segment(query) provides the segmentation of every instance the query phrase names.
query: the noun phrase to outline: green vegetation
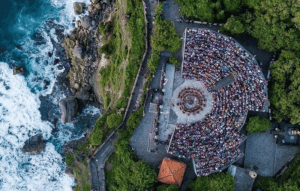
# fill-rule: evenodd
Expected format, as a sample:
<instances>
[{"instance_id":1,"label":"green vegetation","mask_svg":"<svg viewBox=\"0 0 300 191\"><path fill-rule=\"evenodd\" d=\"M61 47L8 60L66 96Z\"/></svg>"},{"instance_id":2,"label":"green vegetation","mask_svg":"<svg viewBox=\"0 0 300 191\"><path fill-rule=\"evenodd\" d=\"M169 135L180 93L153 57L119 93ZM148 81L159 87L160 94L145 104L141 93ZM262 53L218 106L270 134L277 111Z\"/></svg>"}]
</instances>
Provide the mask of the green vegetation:
<instances>
[{"instance_id":1,"label":"green vegetation","mask_svg":"<svg viewBox=\"0 0 300 191\"><path fill-rule=\"evenodd\" d=\"M158 51L154 51L153 49L151 56L151 57L148 61L148 68L151 74L150 76L149 74L149 77L153 77L152 76L155 72L159 64L160 54L160 52Z\"/></svg>"},{"instance_id":2,"label":"green vegetation","mask_svg":"<svg viewBox=\"0 0 300 191\"><path fill-rule=\"evenodd\" d=\"M237 35L245 31L257 39L259 48L269 51L281 51L279 58L271 67L271 74L272 80L270 84L270 101L273 108L274 118L280 121L284 120L289 121L294 124L300 124L300 108L299 87L300 67L299 63L300 57L300 2L296 0L248 0L244 2L244 12L237 16L228 18L227 22L221 29L222 32L233 35Z\"/></svg>"},{"instance_id":3,"label":"green vegetation","mask_svg":"<svg viewBox=\"0 0 300 191\"><path fill-rule=\"evenodd\" d=\"M154 185L157 181L157 175L154 170L153 170L147 165L145 161L138 161L135 154L131 149L129 145L129 140L132 135L132 131L124 130L118 130L118 133L120 136L115 144L115 149L114 154L110 157L109 161L113 167L113 171L106 171L105 175L107 183L108 190L112 191L127 190L133 190L140 191L149 190L153 190Z\"/></svg>"},{"instance_id":4,"label":"green vegetation","mask_svg":"<svg viewBox=\"0 0 300 191\"><path fill-rule=\"evenodd\" d=\"M134 81L140 65L141 60L145 50L145 27L143 5L141 0L120 0L116 2L117 8L116 12L110 21L102 22L99 26L99 32L101 33L102 37L103 46L99 48L99 53L104 54L109 61L106 67L102 67L100 71L101 76L100 79L101 95L103 99L105 109L112 108L126 108L127 104Z\"/></svg>"},{"instance_id":5,"label":"green vegetation","mask_svg":"<svg viewBox=\"0 0 300 191\"><path fill-rule=\"evenodd\" d=\"M162 51L166 49L170 52L172 53L178 51L181 45L181 41L180 38L176 32L175 28L171 21L164 20L161 15L163 9L162 8L162 4L158 4L155 10L156 12L156 17L154 23L154 34L152 35L151 42L151 46L154 52L155 51Z\"/></svg>"},{"instance_id":6,"label":"green vegetation","mask_svg":"<svg viewBox=\"0 0 300 191\"><path fill-rule=\"evenodd\" d=\"M143 116L143 109L145 108L141 107L138 110L132 114L131 115L127 121L126 123L127 127L127 129L132 130L134 130L138 125Z\"/></svg>"},{"instance_id":7,"label":"green vegetation","mask_svg":"<svg viewBox=\"0 0 300 191\"><path fill-rule=\"evenodd\" d=\"M116 111L112 111L105 114L98 119L94 127L93 131L89 134L88 138L73 148L75 150L71 153L67 154L65 160L69 168L73 169L75 179L78 181L75 188L76 191L82 191L82 190L86 191L90 190L89 175L88 165L87 160L89 155L90 157L94 152L96 148L102 144L102 139L112 132L107 126L106 124L107 118L111 115Z\"/></svg>"},{"instance_id":8,"label":"green vegetation","mask_svg":"<svg viewBox=\"0 0 300 191\"><path fill-rule=\"evenodd\" d=\"M281 56L280 54L279 60L274 63L271 68L272 74L271 72L272 82L270 91L271 95L270 100L275 107L273 110L274 117L280 121L290 119L291 123L295 124L300 122L300 109L299 105L300 99L300 91L299 87L300 83L300 58L296 56L296 54L292 52L288 51L282 51Z\"/></svg>"},{"instance_id":9,"label":"green vegetation","mask_svg":"<svg viewBox=\"0 0 300 191\"><path fill-rule=\"evenodd\" d=\"M233 177L228 173L218 173L207 176L199 177L194 181L190 183L189 188L190 189L193 191L233 191L235 186L235 181Z\"/></svg>"},{"instance_id":10,"label":"green vegetation","mask_svg":"<svg viewBox=\"0 0 300 191\"><path fill-rule=\"evenodd\" d=\"M234 36L236 35L243 34L241 33L245 32L245 28L242 22L234 17L235 16L231 16L227 21L225 25L221 28L221 32L225 34Z\"/></svg>"},{"instance_id":11,"label":"green vegetation","mask_svg":"<svg viewBox=\"0 0 300 191\"><path fill-rule=\"evenodd\" d=\"M165 185L162 185L158 187L157 186L157 191L179 191L179 188L175 185L169 185L163 184Z\"/></svg>"},{"instance_id":12,"label":"green vegetation","mask_svg":"<svg viewBox=\"0 0 300 191\"><path fill-rule=\"evenodd\" d=\"M174 25L169 21L163 19L162 16L163 10L163 6L160 2L155 9L156 15L156 17L154 23L154 32L151 39L151 46L152 50L151 57L148 61L148 68L150 73L149 73L147 81L149 82L152 78L152 76L155 72L159 64L160 54L160 52L165 50L166 48L169 52L173 53L179 50L179 49L181 45L181 41L179 36L176 32ZM174 58L171 57L172 60L175 67L177 63ZM177 60L179 64L180 65L179 61Z\"/></svg>"},{"instance_id":13,"label":"green vegetation","mask_svg":"<svg viewBox=\"0 0 300 191\"><path fill-rule=\"evenodd\" d=\"M128 129L124 130L118 130L119 137L115 144L114 154L110 157L108 162L112 165L112 170L105 172L108 190L114 191L115 190L137 190L135 191L153 190L154 186L157 181L157 174L147 165L145 161L139 161L129 145L129 140L134 130L138 125L143 115L143 107L141 106L136 112L132 113L126 124ZM130 84L132 87L136 73L131 71L138 70L138 65L129 60L129 64L126 68L125 84L128 91L124 91L122 97L116 105L116 109L126 107L126 99L124 99L126 92L130 93ZM130 18L134 15L139 16L136 14L143 10L143 5L141 0L126 0L126 4L124 0L118 0L117 4L120 8L122 4L127 6L126 14L131 15ZM135 53L138 52L143 53L145 49L142 49L141 44L144 44L144 36L139 33L137 29L132 28L132 32L136 32L130 37L140 36L140 39L136 38L135 45L133 43L130 50L133 52L130 54L131 60L138 60L141 58ZM110 123L114 123L116 115L112 115L107 118L107 125L111 127ZM133 28L136 24L136 22L144 23L144 17L138 21L134 20L130 23ZM143 97L140 104L143 105L144 98ZM148 87L146 83L144 88ZM159 60L159 53L158 58Z\"/></svg>"},{"instance_id":14,"label":"green vegetation","mask_svg":"<svg viewBox=\"0 0 300 191\"><path fill-rule=\"evenodd\" d=\"M183 16L191 19L210 22L218 21L222 21L226 18L227 18L232 14L239 14L245 4L244 5L244 0L219 0L215 1L205 0L176 0L181 6L179 7L181 7L180 11Z\"/></svg>"},{"instance_id":15,"label":"green vegetation","mask_svg":"<svg viewBox=\"0 0 300 191\"><path fill-rule=\"evenodd\" d=\"M112 113L112 114L108 116L106 122L107 122L107 126L110 128L115 128L121 123L123 119L122 116L119 115L115 113Z\"/></svg>"},{"instance_id":16,"label":"green vegetation","mask_svg":"<svg viewBox=\"0 0 300 191\"><path fill-rule=\"evenodd\" d=\"M254 116L256 117L251 117L249 118L249 122L246 127L247 131L251 133L252 134L254 134L265 131L270 130L271 122L270 123L269 119L260 117L258 116Z\"/></svg>"},{"instance_id":17,"label":"green vegetation","mask_svg":"<svg viewBox=\"0 0 300 191\"><path fill-rule=\"evenodd\" d=\"M102 129L98 128L96 128L92 131L94 132L90 135L90 142L92 146L97 146L101 145L103 136L103 132Z\"/></svg>"},{"instance_id":18,"label":"green vegetation","mask_svg":"<svg viewBox=\"0 0 300 191\"><path fill-rule=\"evenodd\" d=\"M91 188L89 180L89 171L87 163L85 166L83 163L81 163L77 165L80 168L75 168L74 170L74 174L78 182L75 188L74 187L74 191L90 191Z\"/></svg>"},{"instance_id":19,"label":"green vegetation","mask_svg":"<svg viewBox=\"0 0 300 191\"><path fill-rule=\"evenodd\" d=\"M72 154L68 154L68 156L67 154L65 160L67 164L70 168L72 168L74 167L74 156Z\"/></svg>"},{"instance_id":20,"label":"green vegetation","mask_svg":"<svg viewBox=\"0 0 300 191\"><path fill-rule=\"evenodd\" d=\"M176 68L180 67L180 63L178 59L179 58L174 57L176 56L171 56L170 59L170 64L171 62L174 66Z\"/></svg>"}]
</instances>

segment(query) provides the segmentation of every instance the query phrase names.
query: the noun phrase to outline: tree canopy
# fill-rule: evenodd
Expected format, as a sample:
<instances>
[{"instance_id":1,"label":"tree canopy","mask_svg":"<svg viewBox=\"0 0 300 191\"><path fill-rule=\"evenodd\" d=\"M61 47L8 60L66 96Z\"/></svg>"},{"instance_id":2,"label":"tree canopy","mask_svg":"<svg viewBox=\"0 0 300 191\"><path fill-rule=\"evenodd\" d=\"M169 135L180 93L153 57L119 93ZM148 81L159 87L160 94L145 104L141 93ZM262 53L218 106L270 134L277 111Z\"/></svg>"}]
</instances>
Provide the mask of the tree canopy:
<instances>
[{"instance_id":1,"label":"tree canopy","mask_svg":"<svg viewBox=\"0 0 300 191\"><path fill-rule=\"evenodd\" d=\"M288 51L282 51L282 52L279 58L271 67L271 71L272 82L270 90L271 95L270 100L272 104L275 108L273 110L274 117L280 121L284 119L290 119L291 123L295 124L300 122L300 105L299 107L300 99L300 91L299 87L300 83L300 58L296 56L296 54L292 52Z\"/></svg>"},{"instance_id":2,"label":"tree canopy","mask_svg":"<svg viewBox=\"0 0 300 191\"><path fill-rule=\"evenodd\" d=\"M191 19L210 22L221 21L228 17L232 14L236 14L240 12L241 8L245 5L244 0L219 0L215 1L207 0L177 0L175 1L181 5L181 7L180 11L183 16Z\"/></svg>"},{"instance_id":3,"label":"tree canopy","mask_svg":"<svg viewBox=\"0 0 300 191\"><path fill-rule=\"evenodd\" d=\"M245 32L245 27L242 22L238 19L237 19L233 16L231 16L227 21L225 25L221 28L221 32L224 33L225 33L229 35L234 35L232 36L238 35L244 32Z\"/></svg>"},{"instance_id":4,"label":"tree canopy","mask_svg":"<svg viewBox=\"0 0 300 191\"><path fill-rule=\"evenodd\" d=\"M113 167L113 171L107 172L106 173L107 182L109 182L108 186L108 190L112 191L127 190L138 191L153 190L154 185L157 181L157 175L154 170L147 165L145 161L138 161L135 154L131 149L129 145L129 140L132 135L130 131L126 130L119 130L118 133L120 136L115 144L115 150L109 162L112 162Z\"/></svg>"},{"instance_id":5,"label":"tree canopy","mask_svg":"<svg viewBox=\"0 0 300 191\"><path fill-rule=\"evenodd\" d=\"M269 130L271 125L271 121L270 123L269 119L260 117L258 116L254 116L256 117L250 117L249 122L246 127L247 131L253 134Z\"/></svg>"},{"instance_id":6,"label":"tree canopy","mask_svg":"<svg viewBox=\"0 0 300 191\"><path fill-rule=\"evenodd\" d=\"M164 20L161 15L162 11L162 6L163 5L159 4L158 5L155 10L156 10L156 18L154 22L154 34L152 35L151 42L151 46L154 51L162 51L166 49L170 52L172 53L178 51L181 45L181 41L179 36L176 31L174 26L171 21Z\"/></svg>"},{"instance_id":7,"label":"tree canopy","mask_svg":"<svg viewBox=\"0 0 300 191\"><path fill-rule=\"evenodd\" d=\"M249 6L246 12L245 12L234 19L231 16L221 30L225 31L229 34L238 34L246 31L254 37L257 38L259 47L265 50L270 51L274 51L282 49L292 50L293 51L300 50L300 40L299 42L300 32L299 30L300 26L300 2L296 0L245 0L243 4ZM228 1L224 0L224 5L226 1ZM236 10L239 12L239 9Z\"/></svg>"},{"instance_id":8,"label":"tree canopy","mask_svg":"<svg viewBox=\"0 0 300 191\"><path fill-rule=\"evenodd\" d=\"M122 121L122 116L117 114L118 113L114 113L110 114L107 118L106 123L107 121L107 126L110 128L116 128Z\"/></svg>"},{"instance_id":9,"label":"tree canopy","mask_svg":"<svg viewBox=\"0 0 300 191\"><path fill-rule=\"evenodd\" d=\"M194 181L190 183L189 188L193 191L233 191L235 187L235 181L233 177L228 173L217 173L207 176L199 177Z\"/></svg>"}]
</instances>

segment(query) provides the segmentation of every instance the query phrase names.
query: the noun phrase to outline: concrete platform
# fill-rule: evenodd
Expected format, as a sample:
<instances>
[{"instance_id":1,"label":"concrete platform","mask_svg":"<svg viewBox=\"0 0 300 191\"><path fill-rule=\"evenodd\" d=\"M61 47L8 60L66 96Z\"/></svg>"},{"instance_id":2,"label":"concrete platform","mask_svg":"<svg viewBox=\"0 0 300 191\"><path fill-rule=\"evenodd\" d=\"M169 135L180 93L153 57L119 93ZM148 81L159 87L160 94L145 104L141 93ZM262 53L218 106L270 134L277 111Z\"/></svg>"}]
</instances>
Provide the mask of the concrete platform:
<instances>
[{"instance_id":1,"label":"concrete platform","mask_svg":"<svg viewBox=\"0 0 300 191\"><path fill-rule=\"evenodd\" d=\"M273 176L281 169L283 165L291 161L294 157L300 150L300 147L296 146L281 146L277 145L273 136L269 131L265 132L256 134L252 134L248 133L247 135L245 155L245 159L244 163L245 167L256 171L259 175L264 176Z\"/></svg>"}]
</instances>

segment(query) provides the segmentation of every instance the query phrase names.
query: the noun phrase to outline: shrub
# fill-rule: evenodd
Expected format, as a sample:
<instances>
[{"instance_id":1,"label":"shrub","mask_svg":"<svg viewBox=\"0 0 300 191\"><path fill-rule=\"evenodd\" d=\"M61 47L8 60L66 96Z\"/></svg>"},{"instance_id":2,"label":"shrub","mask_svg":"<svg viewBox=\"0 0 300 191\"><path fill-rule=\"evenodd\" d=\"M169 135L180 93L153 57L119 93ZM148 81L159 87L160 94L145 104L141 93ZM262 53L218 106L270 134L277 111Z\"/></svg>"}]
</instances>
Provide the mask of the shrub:
<instances>
[{"instance_id":1,"label":"shrub","mask_svg":"<svg viewBox=\"0 0 300 191\"><path fill-rule=\"evenodd\" d=\"M134 130L138 125L139 124L141 119L143 116L143 107L140 107L137 111L131 114L126 123L128 129Z\"/></svg>"},{"instance_id":2,"label":"shrub","mask_svg":"<svg viewBox=\"0 0 300 191\"><path fill-rule=\"evenodd\" d=\"M157 191L179 191L179 189L176 185L172 184L174 185L167 185L166 184L159 186L157 189Z\"/></svg>"},{"instance_id":3,"label":"shrub","mask_svg":"<svg viewBox=\"0 0 300 191\"><path fill-rule=\"evenodd\" d=\"M103 133L102 129L98 128L94 128L94 129L89 138L90 138L89 141L90 139L90 144L93 146L97 146L101 145L103 137Z\"/></svg>"},{"instance_id":4,"label":"shrub","mask_svg":"<svg viewBox=\"0 0 300 191\"><path fill-rule=\"evenodd\" d=\"M263 118L258 116L254 117L250 117L249 122L246 127L247 131L253 134L269 130L271 125L271 123L267 118Z\"/></svg>"},{"instance_id":5,"label":"shrub","mask_svg":"<svg viewBox=\"0 0 300 191\"><path fill-rule=\"evenodd\" d=\"M67 154L65 160L67 164L70 168L74 168L75 164L74 166L74 156L71 154Z\"/></svg>"},{"instance_id":6,"label":"shrub","mask_svg":"<svg viewBox=\"0 0 300 191\"><path fill-rule=\"evenodd\" d=\"M173 64L175 68L180 67L180 63L178 59L174 56L171 56L170 59L170 63L172 63Z\"/></svg>"},{"instance_id":7,"label":"shrub","mask_svg":"<svg viewBox=\"0 0 300 191\"><path fill-rule=\"evenodd\" d=\"M160 3L156 6L155 11L156 15L161 15L163 12L163 5Z\"/></svg>"},{"instance_id":8,"label":"shrub","mask_svg":"<svg viewBox=\"0 0 300 191\"><path fill-rule=\"evenodd\" d=\"M122 121L122 116L119 115L115 113L112 113L112 114L108 116L106 122L107 122L107 126L110 128L114 128L118 126Z\"/></svg>"},{"instance_id":9,"label":"shrub","mask_svg":"<svg viewBox=\"0 0 300 191\"><path fill-rule=\"evenodd\" d=\"M228 173L216 173L218 174L214 174L207 176L199 177L193 182L189 185L189 188L193 191L233 191L235 187L235 181L233 177Z\"/></svg>"},{"instance_id":10,"label":"shrub","mask_svg":"<svg viewBox=\"0 0 300 191\"><path fill-rule=\"evenodd\" d=\"M154 74L155 71L159 64L160 54L158 51L153 51L151 55L151 57L148 62L148 66L150 73L150 75L149 76Z\"/></svg>"},{"instance_id":11,"label":"shrub","mask_svg":"<svg viewBox=\"0 0 300 191\"><path fill-rule=\"evenodd\" d=\"M116 105L116 109L125 108L127 107L127 103L128 99L127 98L123 96L124 95L124 91L122 97L121 97L118 101Z\"/></svg>"},{"instance_id":12,"label":"shrub","mask_svg":"<svg viewBox=\"0 0 300 191\"><path fill-rule=\"evenodd\" d=\"M181 45L181 41L179 36L176 31L174 26L171 21L164 20L161 15L156 15L156 18L154 24L155 31L154 32L151 39L151 46L154 51L162 51L166 49L170 52L172 53L178 51Z\"/></svg>"}]
</instances>

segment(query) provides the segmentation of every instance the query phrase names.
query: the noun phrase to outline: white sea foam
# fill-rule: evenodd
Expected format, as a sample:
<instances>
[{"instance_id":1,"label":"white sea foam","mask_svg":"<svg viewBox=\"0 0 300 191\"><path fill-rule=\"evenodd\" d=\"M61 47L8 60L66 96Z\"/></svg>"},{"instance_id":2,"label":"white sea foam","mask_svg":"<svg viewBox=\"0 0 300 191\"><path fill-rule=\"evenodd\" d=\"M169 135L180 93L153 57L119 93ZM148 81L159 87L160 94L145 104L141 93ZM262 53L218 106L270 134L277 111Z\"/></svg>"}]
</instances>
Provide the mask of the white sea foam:
<instances>
[{"instance_id":1,"label":"white sea foam","mask_svg":"<svg viewBox=\"0 0 300 191\"><path fill-rule=\"evenodd\" d=\"M83 110L83 115L93 115L91 116L100 115L101 114L100 109L96 107L92 106L89 106Z\"/></svg>"},{"instance_id":2,"label":"white sea foam","mask_svg":"<svg viewBox=\"0 0 300 191\"><path fill-rule=\"evenodd\" d=\"M46 148L40 155L31 155L23 153L19 150L23 147L25 141L31 136L41 133L46 140L50 138L52 129L52 125L49 123L41 120L41 116L38 109L40 106L40 102L37 95L33 94L28 87L24 77L19 75L12 75L13 72L6 63L0 62L0 148L0 190L10 191L17 190L45 190L49 191L66 190L72 190L71 188L74 184L74 180L66 175L64 172L64 164L61 156L55 149L51 143L47 143Z\"/></svg>"},{"instance_id":3,"label":"white sea foam","mask_svg":"<svg viewBox=\"0 0 300 191\"><path fill-rule=\"evenodd\" d=\"M57 43L58 43L58 39L54 28L53 27L50 31L50 34L53 40Z\"/></svg>"},{"instance_id":4,"label":"white sea foam","mask_svg":"<svg viewBox=\"0 0 300 191\"><path fill-rule=\"evenodd\" d=\"M76 2L82 2L86 4L86 7L91 4L90 0L52 0L50 1L53 6L57 8L61 8L61 10L59 13L60 21L58 21L58 24L62 25L66 28L65 33L70 33L74 28L74 26L72 26L72 22L75 20L76 21L78 20L85 15L88 15L87 9L83 14L79 15L75 15L73 7L73 3Z\"/></svg>"}]
</instances>

